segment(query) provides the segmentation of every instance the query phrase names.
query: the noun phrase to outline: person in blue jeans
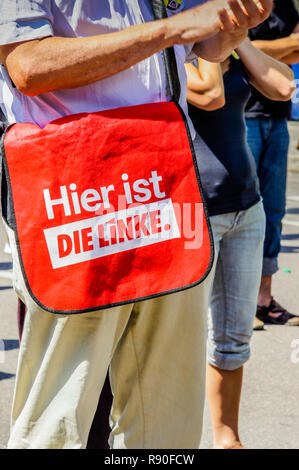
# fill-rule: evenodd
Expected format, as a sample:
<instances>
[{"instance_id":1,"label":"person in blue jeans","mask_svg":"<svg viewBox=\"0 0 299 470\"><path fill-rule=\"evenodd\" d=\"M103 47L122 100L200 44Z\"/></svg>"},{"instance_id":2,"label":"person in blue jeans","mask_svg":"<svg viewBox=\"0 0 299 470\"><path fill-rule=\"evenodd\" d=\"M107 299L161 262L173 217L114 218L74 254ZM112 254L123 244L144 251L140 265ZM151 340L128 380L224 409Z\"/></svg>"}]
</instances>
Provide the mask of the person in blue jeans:
<instances>
[{"instance_id":1,"label":"person in blue jeans","mask_svg":"<svg viewBox=\"0 0 299 470\"><path fill-rule=\"evenodd\" d=\"M250 83L263 93L275 99L289 99L294 89L292 82L293 75L287 66L264 54L252 45L248 38L236 50L240 60L232 57L221 64L221 73L217 72L217 64L204 64L201 59L194 64L187 64L189 113L198 135L195 142L199 171L212 228L215 248L215 260L210 282L212 283L208 321L207 362L207 393L213 429L214 448L231 449L242 449L243 445L240 439L238 427L239 408L242 386L243 367L250 357L250 344L262 269L263 247L265 232L265 217L254 159L246 141L245 106L250 96Z\"/></svg>"},{"instance_id":2,"label":"person in blue jeans","mask_svg":"<svg viewBox=\"0 0 299 470\"><path fill-rule=\"evenodd\" d=\"M279 102L270 100L252 86L252 94L246 109L247 140L255 159L266 218L266 226L262 277L259 291L256 317L258 322L278 324L299 325L299 318L290 313L275 300L272 294L272 277L278 270L278 257L281 245L282 220L285 214L286 198L287 162L289 143L289 135L287 122L291 114L291 102ZM255 46L272 57L290 65L299 61L299 13L292 0L276 0L273 11L268 19L263 23L249 32L250 38Z\"/></svg>"}]
</instances>

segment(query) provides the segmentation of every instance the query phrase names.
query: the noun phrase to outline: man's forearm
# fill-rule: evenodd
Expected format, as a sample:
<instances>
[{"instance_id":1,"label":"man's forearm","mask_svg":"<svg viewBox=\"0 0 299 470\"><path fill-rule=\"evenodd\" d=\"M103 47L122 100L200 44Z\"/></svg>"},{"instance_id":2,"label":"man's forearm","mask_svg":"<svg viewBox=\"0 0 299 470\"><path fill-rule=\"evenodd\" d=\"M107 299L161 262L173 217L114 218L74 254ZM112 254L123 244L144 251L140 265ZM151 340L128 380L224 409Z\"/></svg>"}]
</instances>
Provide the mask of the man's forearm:
<instances>
[{"instance_id":1,"label":"man's forearm","mask_svg":"<svg viewBox=\"0 0 299 470\"><path fill-rule=\"evenodd\" d=\"M299 37L297 33L296 35L292 35L288 37L274 40L255 40L252 42L254 46L261 50L265 53L278 60L282 60L282 59L299 50Z\"/></svg>"},{"instance_id":2,"label":"man's forearm","mask_svg":"<svg viewBox=\"0 0 299 470\"><path fill-rule=\"evenodd\" d=\"M106 78L124 70L160 50L168 45L163 26L157 23L142 25L142 29L138 26L133 26L129 30L105 35L80 38L72 38L52 37L26 42L17 46L7 57L5 64L13 81L20 91L28 95L36 95L59 89L68 89L87 85Z\"/></svg>"}]
</instances>

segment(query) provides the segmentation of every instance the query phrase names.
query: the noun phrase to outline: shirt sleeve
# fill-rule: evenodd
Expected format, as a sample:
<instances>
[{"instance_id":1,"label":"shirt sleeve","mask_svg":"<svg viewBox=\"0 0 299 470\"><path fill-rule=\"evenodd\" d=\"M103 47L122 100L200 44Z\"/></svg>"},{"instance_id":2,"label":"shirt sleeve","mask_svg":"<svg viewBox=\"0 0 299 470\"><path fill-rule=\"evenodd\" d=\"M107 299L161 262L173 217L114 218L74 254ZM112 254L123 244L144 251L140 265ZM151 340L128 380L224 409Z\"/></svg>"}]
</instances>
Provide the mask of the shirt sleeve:
<instances>
[{"instance_id":1,"label":"shirt sleeve","mask_svg":"<svg viewBox=\"0 0 299 470\"><path fill-rule=\"evenodd\" d=\"M188 63L192 62L198 58L196 54L193 52L193 48L195 44L193 43L184 46L185 50L186 57L185 62Z\"/></svg>"},{"instance_id":2,"label":"shirt sleeve","mask_svg":"<svg viewBox=\"0 0 299 470\"><path fill-rule=\"evenodd\" d=\"M292 18L293 24L292 32L294 30L297 25L299 21L299 13L298 8L296 8L295 4L292 0L291 7L290 18Z\"/></svg>"},{"instance_id":3,"label":"shirt sleeve","mask_svg":"<svg viewBox=\"0 0 299 470\"><path fill-rule=\"evenodd\" d=\"M53 35L53 27L52 29L53 17L51 11L51 0L0 0L0 45L2 45L31 40Z\"/></svg>"}]
</instances>

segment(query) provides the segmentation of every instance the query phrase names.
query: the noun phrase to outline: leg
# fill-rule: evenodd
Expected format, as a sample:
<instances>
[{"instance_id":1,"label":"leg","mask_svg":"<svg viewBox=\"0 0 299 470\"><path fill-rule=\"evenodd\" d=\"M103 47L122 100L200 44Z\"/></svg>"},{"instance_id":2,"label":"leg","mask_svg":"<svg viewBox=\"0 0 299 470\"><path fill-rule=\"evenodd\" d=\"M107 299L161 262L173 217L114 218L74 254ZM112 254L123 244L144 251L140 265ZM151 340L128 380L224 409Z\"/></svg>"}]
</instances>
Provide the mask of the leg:
<instances>
[{"instance_id":1,"label":"leg","mask_svg":"<svg viewBox=\"0 0 299 470\"><path fill-rule=\"evenodd\" d=\"M278 120L273 122L270 133L266 142L264 155L259 168L259 176L266 218L266 234L264 248L264 252L263 275L264 291L260 299L262 305L268 305L271 300L271 283L267 277L271 277L278 269L278 263L277 261L280 250L280 244L282 225L282 220L285 214L286 192L287 162L289 137L286 120Z\"/></svg>"},{"instance_id":2,"label":"leg","mask_svg":"<svg viewBox=\"0 0 299 470\"><path fill-rule=\"evenodd\" d=\"M249 344L252 333L252 328L256 305L261 273L262 257L265 224L262 204L259 203L246 211L240 213L229 231L222 236L216 268L215 278L213 283L210 307L208 345L207 391L213 426L215 448L242 448L238 431L239 407L242 383L243 365L248 359L250 354ZM225 225L224 218L231 218L231 214L212 217L213 234Z\"/></svg>"},{"instance_id":3,"label":"leg","mask_svg":"<svg viewBox=\"0 0 299 470\"><path fill-rule=\"evenodd\" d=\"M207 367L207 393L213 426L214 440L214 448L239 449L243 447L240 441L238 427L239 409L241 394L243 371L243 367L240 367L235 370L224 370L208 364Z\"/></svg>"},{"instance_id":4,"label":"leg","mask_svg":"<svg viewBox=\"0 0 299 470\"><path fill-rule=\"evenodd\" d=\"M21 341L24 324L26 312L26 307L24 303L18 298L17 318L18 324L19 338Z\"/></svg>"},{"instance_id":5,"label":"leg","mask_svg":"<svg viewBox=\"0 0 299 470\"><path fill-rule=\"evenodd\" d=\"M285 213L285 201L287 170L287 159L289 143L289 135L286 120L247 120L247 128L248 142L256 160L261 190L266 217L266 230L264 248L263 268L260 288L258 298L257 317L264 322L282 324L286 323L295 325L299 324L299 320L293 315L288 312L273 299L272 292L272 277L278 270L278 257L280 250L280 244L282 225L282 220ZM260 133L260 139L258 138L257 127L259 125ZM262 150L259 148L262 143Z\"/></svg>"},{"instance_id":6,"label":"leg","mask_svg":"<svg viewBox=\"0 0 299 470\"><path fill-rule=\"evenodd\" d=\"M93 421L89 434L86 449L109 449L108 441L111 430L109 423L110 412L111 410L113 398L110 385L109 374L107 374L103 388L100 397L95 415Z\"/></svg>"},{"instance_id":7,"label":"leg","mask_svg":"<svg viewBox=\"0 0 299 470\"><path fill-rule=\"evenodd\" d=\"M206 389L213 426L214 440L214 448L242 448L239 438L238 427L238 420L243 371L243 366L233 371L221 369L208 363L207 365L206 380L207 384ZM234 213L221 216L212 217L212 225L214 238L215 252L215 260L213 272L213 279L218 265L217 261L222 244L222 238L230 229L233 224ZM212 282L212 290L213 288L213 280ZM211 324L209 330L211 331Z\"/></svg>"},{"instance_id":8,"label":"leg","mask_svg":"<svg viewBox=\"0 0 299 470\"><path fill-rule=\"evenodd\" d=\"M58 449L77 448L85 448L93 419L112 355L125 329L132 311L132 305L117 307L106 310L77 315L55 315L39 308L28 294L20 269L13 232L7 228L12 249L13 263L13 277L14 287L26 305L27 310L19 356L12 413L12 428L8 448Z\"/></svg>"},{"instance_id":9,"label":"leg","mask_svg":"<svg viewBox=\"0 0 299 470\"><path fill-rule=\"evenodd\" d=\"M136 304L124 336L122 338L111 362L111 384L114 397L112 413L113 426L110 441L111 448L177 449L198 448L200 443L204 401L205 371L206 324L205 313L207 306L208 288L207 281L193 289Z\"/></svg>"},{"instance_id":10,"label":"leg","mask_svg":"<svg viewBox=\"0 0 299 470\"><path fill-rule=\"evenodd\" d=\"M270 303L272 299L272 294L271 296L272 288L272 275L266 275L262 276L261 281L258 297L258 305L261 306L268 306Z\"/></svg>"},{"instance_id":11,"label":"leg","mask_svg":"<svg viewBox=\"0 0 299 470\"><path fill-rule=\"evenodd\" d=\"M246 119L247 137L247 141L255 161L257 170L258 171L260 164L263 157L265 137L265 132L267 132L267 126L268 124L266 120L259 119Z\"/></svg>"},{"instance_id":12,"label":"leg","mask_svg":"<svg viewBox=\"0 0 299 470\"><path fill-rule=\"evenodd\" d=\"M270 125L270 120L264 119L246 119L247 135L247 141L255 161L258 175L259 177L259 170L262 165L263 157L265 148L265 144L267 137L269 133ZM261 278L261 282L259 294L258 299L258 304L260 300L260 296L267 294L267 282ZM254 330L264 330L264 323L255 315L254 322ZM271 284L271 278L270 281Z\"/></svg>"},{"instance_id":13,"label":"leg","mask_svg":"<svg viewBox=\"0 0 299 470\"><path fill-rule=\"evenodd\" d=\"M112 418L114 423L111 439L114 448L193 448L199 445L201 432L204 396L205 372L205 314L207 299L207 281L200 286L183 292L136 304L132 315L132 305L79 315L54 315L39 309L28 295L21 276L17 256L14 248L14 286L26 304L28 309L25 321L18 367L12 417L12 430L8 448L84 448L86 443L111 358L111 376L114 398ZM14 235L9 231L12 242ZM186 392L188 397L186 406Z\"/></svg>"},{"instance_id":14,"label":"leg","mask_svg":"<svg viewBox=\"0 0 299 470\"><path fill-rule=\"evenodd\" d=\"M265 144L264 154L259 167L259 175L264 206L266 217L266 232L264 248L264 253L263 270L258 300L257 316L265 322L279 324L299 324L298 320L284 308L277 303L273 298L272 291L272 277L278 269L278 257L280 249L282 222L285 213L286 197L287 163L289 140L289 135L286 120L273 120L271 123L271 128Z\"/></svg>"},{"instance_id":15,"label":"leg","mask_svg":"<svg viewBox=\"0 0 299 470\"><path fill-rule=\"evenodd\" d=\"M112 311L94 312L84 315L69 317L61 316L57 317L42 311L34 311L29 306L26 318L20 352L12 417L12 430L8 448L54 448L84 448L86 443L96 409L100 392L103 386L115 340L119 339L130 314L130 308Z\"/></svg>"}]
</instances>

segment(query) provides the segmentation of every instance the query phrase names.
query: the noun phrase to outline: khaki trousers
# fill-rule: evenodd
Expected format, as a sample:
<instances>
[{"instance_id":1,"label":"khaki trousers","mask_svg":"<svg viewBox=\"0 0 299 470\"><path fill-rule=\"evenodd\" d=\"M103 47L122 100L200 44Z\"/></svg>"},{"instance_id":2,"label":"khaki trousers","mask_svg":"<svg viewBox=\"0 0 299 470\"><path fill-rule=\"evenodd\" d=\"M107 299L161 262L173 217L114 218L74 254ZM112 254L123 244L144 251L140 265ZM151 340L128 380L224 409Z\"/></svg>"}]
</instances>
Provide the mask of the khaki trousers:
<instances>
[{"instance_id":1,"label":"khaki trousers","mask_svg":"<svg viewBox=\"0 0 299 470\"><path fill-rule=\"evenodd\" d=\"M28 308L20 349L12 413L11 434L7 448L46 449L56 449L85 448L100 394L108 369L114 398L111 414L112 431L110 438L110 446L115 449L161 449L198 448L201 435L205 382L206 314L208 297L208 281L195 288L183 292L124 306L84 314L66 315L48 313L40 308L28 294L20 268L13 231L7 228L13 255L13 276L14 288Z\"/></svg>"}]
</instances>

